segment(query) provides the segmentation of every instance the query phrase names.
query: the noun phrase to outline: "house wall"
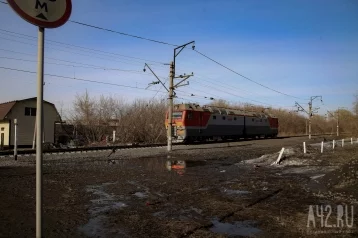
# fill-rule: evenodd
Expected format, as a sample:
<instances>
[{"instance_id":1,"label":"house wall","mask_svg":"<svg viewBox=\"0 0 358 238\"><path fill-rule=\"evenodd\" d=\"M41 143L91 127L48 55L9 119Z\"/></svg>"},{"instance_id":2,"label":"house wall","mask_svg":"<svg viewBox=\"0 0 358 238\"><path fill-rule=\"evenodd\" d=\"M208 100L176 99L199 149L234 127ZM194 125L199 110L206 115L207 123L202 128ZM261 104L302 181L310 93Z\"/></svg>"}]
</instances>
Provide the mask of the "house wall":
<instances>
[{"instance_id":1,"label":"house wall","mask_svg":"<svg viewBox=\"0 0 358 238\"><path fill-rule=\"evenodd\" d=\"M1 134L4 134L4 146L9 146L9 139L10 127L10 123L7 121L4 121L0 122L0 145L1 143Z\"/></svg>"},{"instance_id":2,"label":"house wall","mask_svg":"<svg viewBox=\"0 0 358 238\"><path fill-rule=\"evenodd\" d=\"M18 145L32 145L33 141L34 132L35 126L36 116L25 116L25 107L36 108L36 99L30 100L20 101L15 104L8 115L7 118L12 121L16 118L18 122L17 132L18 134ZM55 122L60 120L58 113L54 105L44 102L44 132L45 142L54 143ZM11 123L11 132L10 141L11 145L14 145L14 123Z\"/></svg>"}]
</instances>

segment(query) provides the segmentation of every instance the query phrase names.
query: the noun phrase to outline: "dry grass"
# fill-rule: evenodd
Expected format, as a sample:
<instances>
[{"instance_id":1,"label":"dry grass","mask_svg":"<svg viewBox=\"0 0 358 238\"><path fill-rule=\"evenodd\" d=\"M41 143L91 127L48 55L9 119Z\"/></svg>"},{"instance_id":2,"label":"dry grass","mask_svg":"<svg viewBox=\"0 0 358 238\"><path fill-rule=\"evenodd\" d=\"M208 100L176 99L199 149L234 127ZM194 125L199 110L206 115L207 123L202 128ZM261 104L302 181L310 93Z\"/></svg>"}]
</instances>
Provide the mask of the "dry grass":
<instances>
[{"instance_id":1,"label":"dry grass","mask_svg":"<svg viewBox=\"0 0 358 238\"><path fill-rule=\"evenodd\" d=\"M149 101L143 100L136 100L130 103L126 103L125 100L116 99L112 97L101 96L100 98L90 97L87 92L81 95L77 95L73 105L73 112L68 121L77 127L77 135L81 136L85 143L112 141L112 134L114 129L116 132L116 139L117 143L135 142L158 143L166 141L166 133L164 125L164 120L167 104L161 100L153 100ZM264 111L279 118L279 136L289 136L305 134L308 127L308 123L306 115L280 108L266 108L262 106L254 106L247 104L232 104L222 100L217 100L211 105L233 108L238 108L247 111L261 112ZM358 116L347 110L339 110L340 126L340 132L354 135L358 135ZM336 119L332 117L325 118L319 115L313 115L312 122L312 134L330 133L334 134L336 131Z\"/></svg>"}]
</instances>

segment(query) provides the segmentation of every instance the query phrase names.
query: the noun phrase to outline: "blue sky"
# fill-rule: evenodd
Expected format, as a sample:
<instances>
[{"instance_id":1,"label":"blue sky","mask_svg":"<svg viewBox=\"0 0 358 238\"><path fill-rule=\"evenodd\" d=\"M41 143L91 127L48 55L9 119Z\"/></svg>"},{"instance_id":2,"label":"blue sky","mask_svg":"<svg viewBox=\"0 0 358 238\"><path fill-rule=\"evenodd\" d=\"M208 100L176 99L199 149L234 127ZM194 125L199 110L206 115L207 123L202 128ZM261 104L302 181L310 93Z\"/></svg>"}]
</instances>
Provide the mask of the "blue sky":
<instances>
[{"instance_id":1,"label":"blue sky","mask_svg":"<svg viewBox=\"0 0 358 238\"><path fill-rule=\"evenodd\" d=\"M296 100L307 107L307 97L318 95L323 95L324 106L318 100L315 105L321 107L320 113L324 114L327 109L334 110L338 107L351 107L354 93L358 91L358 2L354 0L313 0L285 0L269 1L247 0L148 1L116 0L99 1L91 0L74 0L71 20L91 24L127 33L180 45L195 40L197 50L209 56L240 73L264 85L294 96L300 99L284 96L259 86L219 66L188 49L182 52L177 59L177 74L194 72L195 76L189 79L190 85L182 88L177 93L180 101L193 101L202 104L209 103L204 96L224 99L234 102L243 102L254 103L258 101L277 107L292 109ZM50 41L46 42L46 73L144 88L155 79L150 73L130 72L77 67L79 63L94 65L104 68L141 71L145 62L154 61L167 63L172 60L173 47L89 28L69 22L61 28L46 30L46 39L117 54L146 59L140 60L117 55L110 55L57 44ZM18 17L8 5L0 4L0 67L7 67L32 71L36 71L36 62L20 61L8 58L36 61L37 28ZM87 89L92 96L111 95L128 101L138 98L165 98L164 90L159 85L150 87L150 91L96 84L45 76L45 99L69 110L76 93L82 93ZM0 69L0 101L5 101L36 96L36 75ZM169 67L155 63L151 65L157 74L164 78L169 74ZM3 30L29 35L29 37L6 32ZM199 96L190 97L192 93Z\"/></svg>"}]
</instances>

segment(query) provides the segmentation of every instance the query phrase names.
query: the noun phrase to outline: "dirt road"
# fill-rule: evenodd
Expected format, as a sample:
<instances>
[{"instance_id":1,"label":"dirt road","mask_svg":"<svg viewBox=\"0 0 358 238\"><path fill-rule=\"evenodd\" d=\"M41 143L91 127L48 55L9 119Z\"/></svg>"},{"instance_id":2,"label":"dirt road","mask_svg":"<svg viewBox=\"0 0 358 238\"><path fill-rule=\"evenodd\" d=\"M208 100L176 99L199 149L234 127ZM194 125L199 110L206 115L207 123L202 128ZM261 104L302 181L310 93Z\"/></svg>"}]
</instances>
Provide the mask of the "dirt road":
<instances>
[{"instance_id":1,"label":"dirt road","mask_svg":"<svg viewBox=\"0 0 358 238\"><path fill-rule=\"evenodd\" d=\"M333 150L327 142L322 155L319 146L309 146L307 155L302 153L302 143L306 138L300 137L270 140L259 140L174 147L175 151L168 156L164 148L140 149L118 151L109 157L107 152L46 156L44 160L44 237L240 237L244 236L263 237L310 237L314 235L326 237L357 237L358 189L358 143L351 145L348 141L343 148L339 145ZM27 237L35 235L35 161L33 157L22 157L16 162L9 158L0 160L0 237ZM282 146L286 148L282 161L279 166L273 164ZM312 143L333 138L313 138Z\"/></svg>"}]
</instances>

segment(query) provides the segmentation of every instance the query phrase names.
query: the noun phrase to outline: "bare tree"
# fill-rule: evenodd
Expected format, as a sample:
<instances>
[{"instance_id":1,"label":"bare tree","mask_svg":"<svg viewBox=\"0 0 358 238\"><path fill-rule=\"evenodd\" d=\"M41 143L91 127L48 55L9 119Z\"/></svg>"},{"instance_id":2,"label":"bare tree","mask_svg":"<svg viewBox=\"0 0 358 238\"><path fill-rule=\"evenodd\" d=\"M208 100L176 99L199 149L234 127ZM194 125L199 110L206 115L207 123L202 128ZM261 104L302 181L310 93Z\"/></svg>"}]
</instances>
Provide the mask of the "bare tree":
<instances>
[{"instance_id":1,"label":"bare tree","mask_svg":"<svg viewBox=\"0 0 358 238\"><path fill-rule=\"evenodd\" d=\"M358 91L354 96L353 109L353 111L357 117L358 115Z\"/></svg>"},{"instance_id":2,"label":"bare tree","mask_svg":"<svg viewBox=\"0 0 358 238\"><path fill-rule=\"evenodd\" d=\"M84 94L76 95L71 116L71 121L80 135L84 138L87 143L99 142L103 142L106 137L111 137L114 129L116 132L116 141L121 143L136 142L157 143L166 141L166 132L164 123L167 106L166 102L162 100L148 100L138 99L128 103L121 99L114 98L110 96L100 96L98 99L90 97L87 91ZM306 119L303 114L296 112L280 108L272 108L266 109L262 106L242 103L238 104L233 104L223 100L219 100L210 104L215 106L239 109L248 112L260 113L264 111L279 118L279 133L282 135L291 135L304 134L306 130ZM354 103L354 114L349 111L340 111L340 125L342 132L358 133L358 95L355 95L356 99ZM312 129L314 133L332 133L335 123L335 118L327 118L317 115L312 118Z\"/></svg>"}]
</instances>

